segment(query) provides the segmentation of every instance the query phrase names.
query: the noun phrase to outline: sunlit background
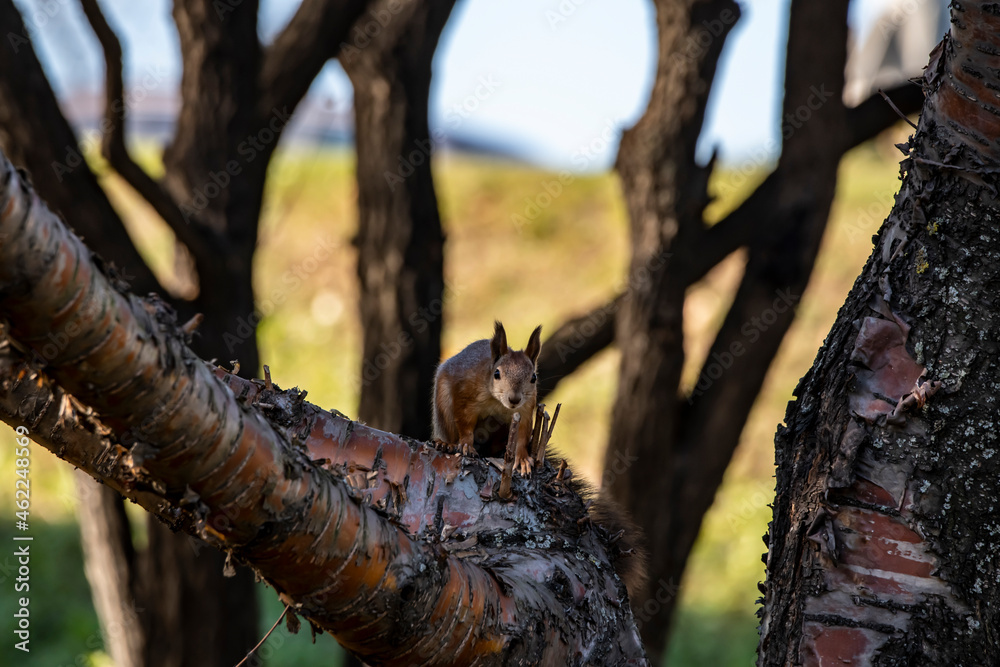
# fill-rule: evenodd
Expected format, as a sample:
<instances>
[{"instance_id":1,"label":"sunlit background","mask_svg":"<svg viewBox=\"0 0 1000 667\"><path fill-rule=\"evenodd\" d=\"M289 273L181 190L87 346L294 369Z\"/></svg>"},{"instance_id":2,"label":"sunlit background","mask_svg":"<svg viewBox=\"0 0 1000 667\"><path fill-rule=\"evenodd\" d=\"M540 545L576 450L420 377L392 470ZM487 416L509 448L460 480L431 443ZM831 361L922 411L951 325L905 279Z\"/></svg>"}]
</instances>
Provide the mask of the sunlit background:
<instances>
[{"instance_id":1,"label":"sunlit background","mask_svg":"<svg viewBox=\"0 0 1000 667\"><path fill-rule=\"evenodd\" d=\"M637 0L461 0L454 11L437 50L430 122L450 134L541 166L580 169L580 153L611 126L615 140L593 152L598 155L582 169L601 172L611 165L617 150L617 132L635 122L644 109L655 68L655 27L651 1ZM786 34L788 0L749 0L741 3L742 17L726 42L701 142L703 152L719 146L722 159L732 162L778 148L782 65ZM84 92L98 93L103 80L103 58L76 0L17 0L52 83L63 100ZM124 45L126 82L142 86L145 80L157 82L150 94L172 96L180 77L180 53L168 0L103 0L102 6ZM310 102L349 115L352 94L350 84L338 62L329 63L310 90ZM935 3L930 0L856 0L851 3L850 23L858 43L868 36L877 17L895 4L908 8ZM266 41L283 27L299 4L296 0L261 0L261 38ZM477 97L477 89L484 78L495 83L490 93Z\"/></svg>"},{"instance_id":2,"label":"sunlit background","mask_svg":"<svg viewBox=\"0 0 1000 667\"><path fill-rule=\"evenodd\" d=\"M452 354L470 340L486 336L495 316L504 319L513 340L524 340L537 322L550 329L614 295L628 262L628 223L612 166L621 130L635 122L645 107L655 65L652 2L642 0L460 0L437 52L430 124L447 136L434 168L447 237L444 354ZM360 347L354 251L349 241L357 228L351 147L351 86L339 65L331 62L315 82L270 169L256 265L256 290L264 318L259 333L263 361L281 386L299 385L318 404L352 414L357 406ZM764 576L760 558L773 488L773 434L797 380L806 371L871 248L871 237L885 217L898 187L896 133L861 147L846 156L824 248L795 323L770 373L713 509L709 513L683 583L671 658L675 665L751 665L756 641L756 583ZM711 185L718 199L708 212L716 220L754 189L779 151L780 103L788 0L753 0L741 3L743 16L726 42L700 147L703 156L718 148L724 166ZM32 511L38 551L33 563L32 615L39 642L30 665L108 665L83 573L74 517L73 470L40 447L32 448ZM169 134L180 70L179 47L167 0L102 0L102 6L125 47L131 137L141 161L156 173L162 139ZM65 109L85 137L99 117L104 60L75 0L19 0L32 37ZM563 383L552 400L564 403L555 442L580 473L598 484L619 358L608 349ZM689 387L742 274L743 257L736 254L694 287L685 310ZM88 155L141 252L165 286L175 286L172 232L89 150ZM269 665L329 665L335 642L280 632L268 643ZM854 0L849 17L858 45L874 32L878 16L902 6L897 25L930 4L939 16L945 3L914 0ZM288 20L298 1L261 0L261 38L266 41ZM514 224L560 170L571 171L563 193L525 225ZM268 628L282 607L264 586L261 625ZM924 58L945 27L933 19L920 48ZM12 436L2 437L0 471L12 470ZM333 248L333 259L319 266L309 260L320 246ZM4 643L0 663L27 665ZM12 507L12 485L0 485L3 507ZM8 586L11 569L0 556L0 580ZM0 522L0 540L9 538L10 522ZM294 289L285 278L292 273L302 278ZM0 610L6 618L10 595L4 595Z\"/></svg>"}]
</instances>

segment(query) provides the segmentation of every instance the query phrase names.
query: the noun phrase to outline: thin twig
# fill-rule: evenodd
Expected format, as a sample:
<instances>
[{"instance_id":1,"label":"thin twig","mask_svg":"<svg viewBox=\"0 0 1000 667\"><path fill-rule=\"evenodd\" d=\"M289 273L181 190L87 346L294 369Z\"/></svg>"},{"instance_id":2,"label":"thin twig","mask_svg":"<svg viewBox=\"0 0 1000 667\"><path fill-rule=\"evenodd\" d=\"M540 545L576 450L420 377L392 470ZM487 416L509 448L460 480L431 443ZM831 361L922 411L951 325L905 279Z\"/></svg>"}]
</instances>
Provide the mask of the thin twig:
<instances>
[{"instance_id":1,"label":"thin twig","mask_svg":"<svg viewBox=\"0 0 1000 667\"><path fill-rule=\"evenodd\" d=\"M540 458L535 462L539 465L544 464L547 441L545 436L548 431L549 419L549 414L543 410L542 415L542 424L540 436L539 435L540 441Z\"/></svg>"},{"instance_id":2,"label":"thin twig","mask_svg":"<svg viewBox=\"0 0 1000 667\"><path fill-rule=\"evenodd\" d=\"M532 437L532 459L538 464L540 455L544 461L544 448L541 442L541 435L542 417L545 405L544 403L539 403L536 407L534 418Z\"/></svg>"},{"instance_id":3,"label":"thin twig","mask_svg":"<svg viewBox=\"0 0 1000 667\"><path fill-rule=\"evenodd\" d=\"M125 143L125 125L126 105L124 95L123 70L123 52L120 41L103 14L97 0L80 0L81 7L102 48L106 70L104 118L104 131L102 139L102 154L112 167L140 196L144 198L173 231L179 240L199 259L204 258L210 248L206 243L210 238L201 233L201 226L191 225L179 205L163 186L134 161Z\"/></svg>"},{"instance_id":4,"label":"thin twig","mask_svg":"<svg viewBox=\"0 0 1000 667\"><path fill-rule=\"evenodd\" d=\"M896 114L910 125L913 129L917 130L917 125L912 122L897 106L881 88L877 91L881 97L887 102Z\"/></svg>"},{"instance_id":5,"label":"thin twig","mask_svg":"<svg viewBox=\"0 0 1000 667\"><path fill-rule=\"evenodd\" d=\"M513 413L504 459L504 468L502 472L500 486L498 492L499 497L506 500L511 497L511 488L513 468L516 454L517 433L521 417L519 413Z\"/></svg>"},{"instance_id":6,"label":"thin twig","mask_svg":"<svg viewBox=\"0 0 1000 667\"><path fill-rule=\"evenodd\" d=\"M558 404L549 424L548 430L544 439L546 448L550 440L561 408L561 404L562 403Z\"/></svg>"},{"instance_id":7,"label":"thin twig","mask_svg":"<svg viewBox=\"0 0 1000 667\"><path fill-rule=\"evenodd\" d=\"M241 661L234 667L240 667L246 663L249 658L253 655L268 638L271 633L273 632L289 610L290 605L286 605L283 611L273 625L255 647L253 647Z\"/></svg>"}]
</instances>

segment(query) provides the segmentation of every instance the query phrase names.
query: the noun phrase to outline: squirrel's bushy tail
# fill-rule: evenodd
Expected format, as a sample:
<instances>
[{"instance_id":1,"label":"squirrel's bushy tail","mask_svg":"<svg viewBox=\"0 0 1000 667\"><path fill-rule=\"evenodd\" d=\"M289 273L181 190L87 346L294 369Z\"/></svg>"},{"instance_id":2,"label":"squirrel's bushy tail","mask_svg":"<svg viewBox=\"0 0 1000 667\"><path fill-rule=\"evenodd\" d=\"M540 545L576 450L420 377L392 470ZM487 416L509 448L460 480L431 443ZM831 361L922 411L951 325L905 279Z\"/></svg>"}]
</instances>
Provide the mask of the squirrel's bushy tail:
<instances>
[{"instance_id":1,"label":"squirrel's bushy tail","mask_svg":"<svg viewBox=\"0 0 1000 667\"><path fill-rule=\"evenodd\" d=\"M610 495L605 489L595 495L590 512L593 521L607 531L611 545L611 555L616 572L626 585L630 600L642 589L648 578L648 556L642 531L625 510Z\"/></svg>"}]
</instances>

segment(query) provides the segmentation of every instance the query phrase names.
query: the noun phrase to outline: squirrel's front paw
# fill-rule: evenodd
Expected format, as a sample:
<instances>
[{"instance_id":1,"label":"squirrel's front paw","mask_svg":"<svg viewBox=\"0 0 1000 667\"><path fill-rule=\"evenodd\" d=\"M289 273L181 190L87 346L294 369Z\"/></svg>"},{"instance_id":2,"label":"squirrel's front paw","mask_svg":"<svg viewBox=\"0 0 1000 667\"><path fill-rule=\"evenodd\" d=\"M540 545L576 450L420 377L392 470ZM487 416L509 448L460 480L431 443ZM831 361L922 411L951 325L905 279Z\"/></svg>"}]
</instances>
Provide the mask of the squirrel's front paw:
<instances>
[{"instance_id":1,"label":"squirrel's front paw","mask_svg":"<svg viewBox=\"0 0 1000 667\"><path fill-rule=\"evenodd\" d=\"M473 444L469 443L460 443L456 444L446 442L442 440L435 438L431 442L437 450L449 454L461 453L466 456L475 456L477 452Z\"/></svg>"},{"instance_id":2,"label":"squirrel's front paw","mask_svg":"<svg viewBox=\"0 0 1000 667\"><path fill-rule=\"evenodd\" d=\"M528 454L526 450L518 450L515 454L514 468L519 471L522 476L527 477L531 474L534 462L531 456Z\"/></svg>"},{"instance_id":3,"label":"squirrel's front paw","mask_svg":"<svg viewBox=\"0 0 1000 667\"><path fill-rule=\"evenodd\" d=\"M435 449L444 453L452 454L458 451L460 446L455 444L449 443L435 437L431 442Z\"/></svg>"}]
</instances>

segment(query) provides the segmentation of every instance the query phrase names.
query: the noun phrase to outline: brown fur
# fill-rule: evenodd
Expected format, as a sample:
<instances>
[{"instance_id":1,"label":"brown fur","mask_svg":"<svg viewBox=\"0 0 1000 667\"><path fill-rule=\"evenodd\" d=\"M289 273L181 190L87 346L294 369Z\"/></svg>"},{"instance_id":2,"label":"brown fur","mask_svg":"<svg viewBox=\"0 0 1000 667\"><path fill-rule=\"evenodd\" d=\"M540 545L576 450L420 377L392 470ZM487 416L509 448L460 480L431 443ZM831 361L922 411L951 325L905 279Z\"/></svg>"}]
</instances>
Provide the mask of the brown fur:
<instances>
[{"instance_id":1,"label":"brown fur","mask_svg":"<svg viewBox=\"0 0 1000 667\"><path fill-rule=\"evenodd\" d=\"M572 489L582 498L590 502L589 515L594 524L598 525L605 534L609 543L609 553L614 569L625 585L631 601L642 591L648 579L648 553L645 546L645 537L643 531L632 519L626 510L611 497L607 490L595 491L591 485L584 481L573 479L570 484ZM550 450L547 459L558 455Z\"/></svg>"},{"instance_id":2,"label":"brown fur","mask_svg":"<svg viewBox=\"0 0 1000 667\"><path fill-rule=\"evenodd\" d=\"M436 441L458 449L467 455L474 452L487 456L503 455L513 414L517 411L521 416L516 440L515 467L524 475L530 474L533 462L528 449L537 397L536 362L541 349L540 326L533 331L524 351L513 351L508 348L505 330L500 322L496 322L493 338L475 341L440 365L435 376L433 414L433 436Z\"/></svg>"}]
</instances>

